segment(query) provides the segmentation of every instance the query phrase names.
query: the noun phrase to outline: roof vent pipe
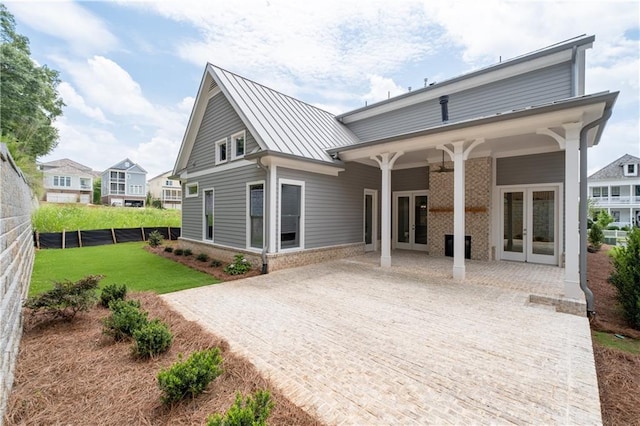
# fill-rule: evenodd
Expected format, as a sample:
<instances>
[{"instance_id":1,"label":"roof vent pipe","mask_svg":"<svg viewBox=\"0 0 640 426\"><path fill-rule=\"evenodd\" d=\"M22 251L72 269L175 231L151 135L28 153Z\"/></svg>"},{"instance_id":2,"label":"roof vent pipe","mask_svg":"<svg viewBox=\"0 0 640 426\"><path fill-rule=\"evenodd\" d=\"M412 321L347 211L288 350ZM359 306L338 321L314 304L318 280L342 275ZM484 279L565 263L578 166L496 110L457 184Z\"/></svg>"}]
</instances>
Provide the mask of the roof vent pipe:
<instances>
[{"instance_id":1,"label":"roof vent pipe","mask_svg":"<svg viewBox=\"0 0 640 426\"><path fill-rule=\"evenodd\" d=\"M448 114L448 103L449 99L448 95L444 95L439 98L439 101L441 106L441 110L442 122L444 123L448 122L449 119Z\"/></svg>"}]
</instances>

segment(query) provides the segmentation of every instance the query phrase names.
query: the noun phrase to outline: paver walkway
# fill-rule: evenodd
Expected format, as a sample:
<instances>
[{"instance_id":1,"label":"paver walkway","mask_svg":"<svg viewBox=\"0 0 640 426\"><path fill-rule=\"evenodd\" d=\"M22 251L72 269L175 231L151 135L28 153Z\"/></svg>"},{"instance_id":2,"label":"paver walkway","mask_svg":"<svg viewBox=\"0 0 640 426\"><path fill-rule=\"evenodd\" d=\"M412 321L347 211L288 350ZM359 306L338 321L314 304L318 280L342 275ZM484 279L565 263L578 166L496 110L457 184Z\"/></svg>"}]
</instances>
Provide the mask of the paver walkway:
<instances>
[{"instance_id":1,"label":"paver walkway","mask_svg":"<svg viewBox=\"0 0 640 426\"><path fill-rule=\"evenodd\" d=\"M257 277L162 295L165 300L188 319L197 321L210 331L227 339L233 350L246 356L295 403L330 424L376 425L381 424L601 424L597 383L588 320L527 303L529 292L498 286L456 283L448 278L418 274L396 267L386 271L369 263L362 257L280 271Z\"/></svg>"}]
</instances>

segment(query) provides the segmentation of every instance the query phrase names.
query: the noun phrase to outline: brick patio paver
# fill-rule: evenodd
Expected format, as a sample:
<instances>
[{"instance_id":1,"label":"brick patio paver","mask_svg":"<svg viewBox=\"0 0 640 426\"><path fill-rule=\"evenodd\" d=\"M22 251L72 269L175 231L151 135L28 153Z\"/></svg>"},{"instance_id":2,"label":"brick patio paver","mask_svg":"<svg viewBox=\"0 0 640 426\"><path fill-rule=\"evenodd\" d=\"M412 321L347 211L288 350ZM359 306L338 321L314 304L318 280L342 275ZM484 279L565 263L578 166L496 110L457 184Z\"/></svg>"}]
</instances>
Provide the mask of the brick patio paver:
<instances>
[{"instance_id":1,"label":"brick patio paver","mask_svg":"<svg viewBox=\"0 0 640 426\"><path fill-rule=\"evenodd\" d=\"M555 294L561 286L559 268L550 268L546 288L543 274L534 265L527 285L522 278L510 286L508 276L522 270L505 263L491 263L493 270L476 269L476 280L457 284L432 264L430 274L411 266L410 256L389 270L381 269L370 262L371 255L280 271L253 278L166 294L162 297L188 319L197 321L210 331L227 339L233 350L246 356L295 403L329 424L602 424L588 319L556 312L547 307L528 304L528 297L538 278L541 294ZM501 278L492 286L491 274L500 274Z\"/></svg>"}]
</instances>

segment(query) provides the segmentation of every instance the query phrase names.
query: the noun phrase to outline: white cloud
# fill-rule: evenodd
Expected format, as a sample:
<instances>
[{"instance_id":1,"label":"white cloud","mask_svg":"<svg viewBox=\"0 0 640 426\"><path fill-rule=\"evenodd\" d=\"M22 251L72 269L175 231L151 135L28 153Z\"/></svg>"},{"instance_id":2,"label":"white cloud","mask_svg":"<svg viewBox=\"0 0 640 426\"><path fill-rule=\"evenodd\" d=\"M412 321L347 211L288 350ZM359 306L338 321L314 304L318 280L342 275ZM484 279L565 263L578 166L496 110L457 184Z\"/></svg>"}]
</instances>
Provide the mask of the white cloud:
<instances>
[{"instance_id":1,"label":"white cloud","mask_svg":"<svg viewBox=\"0 0 640 426\"><path fill-rule=\"evenodd\" d=\"M387 99L398 95L404 93L409 89L405 88L402 88L394 82L391 78L387 78L377 75L369 75L370 90L367 94L363 96L363 100L367 101L369 104Z\"/></svg>"},{"instance_id":2,"label":"white cloud","mask_svg":"<svg viewBox=\"0 0 640 426\"><path fill-rule=\"evenodd\" d=\"M87 117L94 119L102 123L106 123L108 122L100 108L88 106L85 102L83 97L79 95L69 83L65 82L61 82L58 86L58 91L65 103L67 107L73 108L77 110Z\"/></svg>"},{"instance_id":3,"label":"white cloud","mask_svg":"<svg viewBox=\"0 0 640 426\"><path fill-rule=\"evenodd\" d=\"M590 149L588 153L589 157L589 168L588 173L591 174L605 166L625 154L629 154L640 157L640 141L637 136L640 135L640 125L638 121L638 117L609 123L606 127L599 145Z\"/></svg>"},{"instance_id":4,"label":"white cloud","mask_svg":"<svg viewBox=\"0 0 640 426\"><path fill-rule=\"evenodd\" d=\"M18 19L34 29L43 33L66 41L72 49L78 52L91 53L107 51L117 46L117 39L109 30L104 22L77 3L72 1L52 1L24 1L7 3L8 8Z\"/></svg>"}]
</instances>

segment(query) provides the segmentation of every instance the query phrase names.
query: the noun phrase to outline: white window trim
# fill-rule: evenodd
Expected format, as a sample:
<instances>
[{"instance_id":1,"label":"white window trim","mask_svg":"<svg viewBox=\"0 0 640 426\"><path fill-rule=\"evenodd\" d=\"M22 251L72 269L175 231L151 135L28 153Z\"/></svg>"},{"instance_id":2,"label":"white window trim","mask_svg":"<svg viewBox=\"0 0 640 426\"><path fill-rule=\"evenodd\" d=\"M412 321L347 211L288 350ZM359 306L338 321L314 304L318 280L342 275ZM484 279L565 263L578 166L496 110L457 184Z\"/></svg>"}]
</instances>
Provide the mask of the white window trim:
<instances>
[{"instance_id":1,"label":"white window trim","mask_svg":"<svg viewBox=\"0 0 640 426\"><path fill-rule=\"evenodd\" d=\"M207 188L202 190L202 243L213 244L215 240L215 216L216 218L215 211L215 193L214 188ZM206 222L206 197L205 195L208 190L212 192L213 205L214 221L214 226L212 232L212 237L210 240L206 238L207 225Z\"/></svg>"},{"instance_id":2,"label":"white window trim","mask_svg":"<svg viewBox=\"0 0 640 426\"><path fill-rule=\"evenodd\" d=\"M265 246L266 236L266 217L265 213L266 199L266 180L262 180L258 181L248 182L246 184L246 250L260 252L263 250L261 248L251 247L251 227L250 204L250 190L251 186L258 185L262 184L263 188L263 247Z\"/></svg>"},{"instance_id":3,"label":"white window trim","mask_svg":"<svg viewBox=\"0 0 640 426\"><path fill-rule=\"evenodd\" d=\"M626 165L625 163L623 167L624 171L624 176L631 177L639 176L638 175L638 164L634 163L627 163ZM634 172L632 173L629 172L629 166L633 166L634 168Z\"/></svg>"},{"instance_id":4,"label":"white window trim","mask_svg":"<svg viewBox=\"0 0 640 426\"><path fill-rule=\"evenodd\" d=\"M216 165L221 164L223 164L229 161L230 154L229 151L229 145L227 139L227 137L216 142L215 143L215 163ZM226 146L226 158L225 160L221 160L219 154L219 147L223 144L227 145Z\"/></svg>"},{"instance_id":5,"label":"white window trim","mask_svg":"<svg viewBox=\"0 0 640 426\"><path fill-rule=\"evenodd\" d=\"M233 160L242 158L245 156L247 148L246 131L247 130L243 130L243 131L238 132L231 135L231 140L232 150L231 155L232 155L231 159ZM236 155L236 138L240 136L242 136L242 137L244 141L244 145L243 154L241 155ZM229 157L229 155L226 156Z\"/></svg>"},{"instance_id":6,"label":"white window trim","mask_svg":"<svg viewBox=\"0 0 640 426\"><path fill-rule=\"evenodd\" d=\"M199 196L199 186L198 182L193 182L195 183L189 183L185 185L185 198L194 198ZM189 192L189 188L191 187L195 187L197 188L195 194L190 194Z\"/></svg>"},{"instance_id":7,"label":"white window trim","mask_svg":"<svg viewBox=\"0 0 640 426\"><path fill-rule=\"evenodd\" d=\"M280 178L278 181L278 214L277 223L278 229L277 236L278 252L294 252L304 250L305 246L305 181L303 181ZM301 186L301 203L300 207L301 211L300 218L300 230L299 247L284 249L281 248L281 235L280 231L281 217L281 211L282 185L284 184Z\"/></svg>"}]
</instances>

